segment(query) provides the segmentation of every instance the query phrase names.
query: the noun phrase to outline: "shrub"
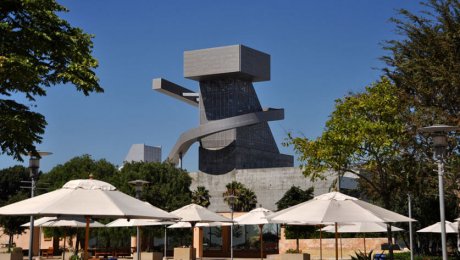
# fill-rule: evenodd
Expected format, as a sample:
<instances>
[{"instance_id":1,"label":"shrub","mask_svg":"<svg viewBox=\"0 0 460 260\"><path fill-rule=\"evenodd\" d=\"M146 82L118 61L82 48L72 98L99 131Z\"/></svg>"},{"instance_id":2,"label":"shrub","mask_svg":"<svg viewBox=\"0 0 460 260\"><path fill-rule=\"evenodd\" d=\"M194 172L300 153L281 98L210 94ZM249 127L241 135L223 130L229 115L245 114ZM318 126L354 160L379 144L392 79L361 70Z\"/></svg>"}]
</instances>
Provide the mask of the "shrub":
<instances>
[{"instance_id":1,"label":"shrub","mask_svg":"<svg viewBox=\"0 0 460 260\"><path fill-rule=\"evenodd\" d=\"M373 250L372 250L367 254L366 254L363 252L359 250L357 253L355 250L355 256L351 256L351 259L354 260L372 260L372 256Z\"/></svg>"},{"instance_id":2,"label":"shrub","mask_svg":"<svg viewBox=\"0 0 460 260\"><path fill-rule=\"evenodd\" d=\"M298 249L300 250L294 249L289 249L285 252L288 254L293 254L302 253L302 250Z\"/></svg>"}]
</instances>

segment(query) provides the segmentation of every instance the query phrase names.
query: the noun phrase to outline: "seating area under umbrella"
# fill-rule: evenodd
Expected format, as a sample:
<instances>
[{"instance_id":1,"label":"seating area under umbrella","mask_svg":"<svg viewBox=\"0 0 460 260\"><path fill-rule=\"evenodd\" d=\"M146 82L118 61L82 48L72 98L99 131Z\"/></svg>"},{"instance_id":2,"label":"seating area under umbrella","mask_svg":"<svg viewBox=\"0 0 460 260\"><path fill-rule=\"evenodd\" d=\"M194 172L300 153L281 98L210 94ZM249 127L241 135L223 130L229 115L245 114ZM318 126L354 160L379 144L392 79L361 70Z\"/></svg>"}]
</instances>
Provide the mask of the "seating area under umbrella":
<instances>
[{"instance_id":1,"label":"seating area under umbrella","mask_svg":"<svg viewBox=\"0 0 460 260\"><path fill-rule=\"evenodd\" d=\"M193 230L197 223L221 222L231 222L231 220L214 212L209 210L206 208L196 204L191 204L187 205L171 212L175 216L179 217L182 222L189 222L192 232L192 252L194 247L193 244L194 240L193 235Z\"/></svg>"},{"instance_id":2,"label":"seating area under umbrella","mask_svg":"<svg viewBox=\"0 0 460 260\"><path fill-rule=\"evenodd\" d=\"M105 182L92 179L81 179L69 181L60 189L8 205L0 208L0 215L23 215L46 216L84 216L86 219L86 227L84 255L85 260L88 259L88 248L90 217L106 217L117 218L121 217L133 219L138 218L146 218L166 220L177 219L177 217L165 211L130 196L119 191L112 185Z\"/></svg>"},{"instance_id":3,"label":"seating area under umbrella","mask_svg":"<svg viewBox=\"0 0 460 260\"><path fill-rule=\"evenodd\" d=\"M63 227L82 228L86 228L87 222L85 218L80 216L68 216L62 217L43 217L34 221L34 226L45 227ZM105 227L105 225L99 222L90 219L90 227L94 228L97 227ZM65 259L66 239L66 235L64 232L64 241L63 259ZM30 227L30 222L26 223L20 226L26 227Z\"/></svg>"},{"instance_id":4,"label":"seating area under umbrella","mask_svg":"<svg viewBox=\"0 0 460 260\"><path fill-rule=\"evenodd\" d=\"M166 257L167 247L167 232L166 225L170 225L175 223L171 221L161 221L153 219L131 219L121 218L116 220L115 220L107 224L106 227L131 227L152 226L157 226L161 225L165 226L164 232L164 257Z\"/></svg>"},{"instance_id":5,"label":"seating area under umbrella","mask_svg":"<svg viewBox=\"0 0 460 260\"><path fill-rule=\"evenodd\" d=\"M260 251L260 256L262 260L263 258L263 226L266 224L272 223L267 219L267 216L273 214L273 211L263 208L260 207L252 210L247 213L236 218L233 220L239 225L257 225L259 229Z\"/></svg>"},{"instance_id":6,"label":"seating area under umbrella","mask_svg":"<svg viewBox=\"0 0 460 260\"><path fill-rule=\"evenodd\" d=\"M335 223L335 247L336 259L338 259L338 223L359 222L407 222L415 220L388 210L360 200L356 198L337 192L331 192L316 197L311 200L301 203L273 214L267 217L270 221L278 223L306 223L310 222L315 223Z\"/></svg>"},{"instance_id":7,"label":"seating area under umbrella","mask_svg":"<svg viewBox=\"0 0 460 260\"><path fill-rule=\"evenodd\" d=\"M354 223L351 223L343 225L339 224L337 232L340 233L372 233L387 232L387 228L386 224L382 223L374 222L358 222ZM335 227L333 226L327 226L323 228L322 227L322 231L333 233L335 232ZM399 231L403 231L403 229L394 226L390 226L392 232ZM364 253L366 256L366 238L364 235L363 240Z\"/></svg>"}]
</instances>

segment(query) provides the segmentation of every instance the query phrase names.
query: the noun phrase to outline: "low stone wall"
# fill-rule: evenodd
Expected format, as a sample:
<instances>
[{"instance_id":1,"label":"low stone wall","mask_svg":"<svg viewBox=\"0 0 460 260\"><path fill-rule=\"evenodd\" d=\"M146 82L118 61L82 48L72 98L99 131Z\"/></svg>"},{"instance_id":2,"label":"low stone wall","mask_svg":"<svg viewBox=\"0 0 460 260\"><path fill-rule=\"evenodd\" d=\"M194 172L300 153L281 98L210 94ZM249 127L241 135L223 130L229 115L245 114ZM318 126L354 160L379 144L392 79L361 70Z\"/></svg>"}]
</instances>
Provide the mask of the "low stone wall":
<instances>
[{"instance_id":1,"label":"low stone wall","mask_svg":"<svg viewBox=\"0 0 460 260\"><path fill-rule=\"evenodd\" d=\"M363 238L343 238L339 240L339 257L346 259L351 258L348 256L356 254L354 252L359 250L364 252L364 242ZM299 248L302 252L310 254L312 259L320 259L320 239L299 239ZM321 243L322 245L322 254L323 258L331 258L335 257L335 239L331 238L326 239L322 239ZM381 253L381 244L386 243L388 238L366 238L366 252L370 252L371 249L376 253ZM284 254L288 249L296 249L296 239L281 239L279 242L279 250L280 254Z\"/></svg>"}]
</instances>

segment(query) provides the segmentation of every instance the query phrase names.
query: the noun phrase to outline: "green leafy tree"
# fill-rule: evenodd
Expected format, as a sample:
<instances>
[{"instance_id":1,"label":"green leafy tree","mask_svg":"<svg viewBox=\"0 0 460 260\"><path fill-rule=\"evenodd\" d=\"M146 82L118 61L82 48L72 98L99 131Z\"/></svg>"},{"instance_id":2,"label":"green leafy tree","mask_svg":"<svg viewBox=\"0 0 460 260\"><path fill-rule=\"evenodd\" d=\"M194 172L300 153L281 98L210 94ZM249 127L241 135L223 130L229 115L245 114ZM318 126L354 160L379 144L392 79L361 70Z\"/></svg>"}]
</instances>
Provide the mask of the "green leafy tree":
<instances>
[{"instance_id":1,"label":"green leafy tree","mask_svg":"<svg viewBox=\"0 0 460 260\"><path fill-rule=\"evenodd\" d=\"M88 179L92 175L94 179L110 182L114 178L117 173L116 167L105 159L94 160L90 155L87 154L75 157L63 164L60 164L54 167L47 173L40 176L38 183L44 187L48 187L49 190L59 189L67 182L74 179Z\"/></svg>"},{"instance_id":2,"label":"green leafy tree","mask_svg":"<svg viewBox=\"0 0 460 260\"><path fill-rule=\"evenodd\" d=\"M15 159L22 160L22 155L31 152L36 152L34 143L40 143L45 130L46 122L45 117L39 113L31 111L36 97L46 95L46 88L58 84L72 83L80 91L87 95L92 92L103 92L94 71L98 64L97 60L91 56L93 45L92 36L83 32L80 28L73 27L65 20L59 17L57 13L68 12L66 8L60 5L54 0L38 0L34 1L18 0L2 0L0 4L0 96L4 97L0 99L0 144L1 152L14 157ZM24 94L32 105L26 105L19 103L15 100L5 98L17 93Z\"/></svg>"},{"instance_id":3,"label":"green leafy tree","mask_svg":"<svg viewBox=\"0 0 460 260\"><path fill-rule=\"evenodd\" d=\"M276 202L277 208L277 210L281 210L298 204L309 200L313 198L314 194L314 187L309 188L303 191L300 187L296 186L292 186L288 191L286 191L282 198L278 201Z\"/></svg>"},{"instance_id":4,"label":"green leafy tree","mask_svg":"<svg viewBox=\"0 0 460 260\"><path fill-rule=\"evenodd\" d=\"M9 236L8 245L8 251L9 253L14 242L14 235L18 235L23 233L25 229L24 227L21 227L21 225L29 221L30 218L29 218L25 216L17 217L19 216L1 216L0 219L0 225L1 227L2 225L4 234L8 235ZM10 204L18 201L23 200L28 198L27 194L23 192L19 192L12 196L10 198L5 204Z\"/></svg>"},{"instance_id":5,"label":"green leafy tree","mask_svg":"<svg viewBox=\"0 0 460 260\"><path fill-rule=\"evenodd\" d=\"M30 191L25 190L21 190L20 186L31 186L26 183L20 183L26 181L30 181L29 173L27 168L18 165L0 170L0 205L6 205L9 200L14 196L19 193L26 193Z\"/></svg>"},{"instance_id":6,"label":"green leafy tree","mask_svg":"<svg viewBox=\"0 0 460 260\"><path fill-rule=\"evenodd\" d=\"M405 128L404 117L404 112L407 108L398 100L398 90L388 79L383 78L378 82L368 87L364 93L352 94L336 101L335 109L326 124L325 130L320 137L313 140L303 137L288 136L288 144L293 146L301 161L304 175L312 180L322 179L327 170L333 170L340 174L351 172L357 175L364 181L369 196L389 208L394 188L403 181L405 176L400 174L403 170L401 163L406 148L400 144L414 139L414 135Z\"/></svg>"},{"instance_id":7,"label":"green leafy tree","mask_svg":"<svg viewBox=\"0 0 460 260\"><path fill-rule=\"evenodd\" d=\"M85 155L75 157L64 163L54 167L47 173L40 176L38 183L41 187L46 187L48 191L59 189L68 181L76 179L88 179L92 175L94 179L100 180L112 183L112 181L118 173L116 167L105 159L95 160L89 155L85 154ZM62 237L65 233L66 236L77 235L77 239L76 242L77 248L83 248L84 244L84 237L82 232L78 233L76 229L60 228L52 228L46 231L48 235L54 238ZM54 239L54 243L58 243L58 239ZM38 190L38 192L45 192L42 190Z\"/></svg>"},{"instance_id":8,"label":"green leafy tree","mask_svg":"<svg viewBox=\"0 0 460 260\"><path fill-rule=\"evenodd\" d=\"M166 163L142 162L133 162L125 164L112 182L119 190L131 195L135 196L135 188L128 182L139 179L144 180L150 183L144 186L141 195L141 200L145 200L155 206L167 211L171 211L191 203L191 192L189 188L192 180L188 173L184 169L176 168L174 164ZM171 237L178 237L182 246L185 241L189 241L189 232L184 230L169 231ZM152 237L157 236L162 236L162 230L157 228L152 228L144 233L144 239L148 241L153 240Z\"/></svg>"},{"instance_id":9,"label":"green leafy tree","mask_svg":"<svg viewBox=\"0 0 460 260\"><path fill-rule=\"evenodd\" d=\"M400 91L399 98L411 106L411 114L407 121L414 129L434 124L460 125L460 63L460 43L458 35L460 34L460 2L456 0L426 0L422 3L423 11L415 13L405 9L401 9L396 17L392 19L400 35L399 39L387 41L384 47L389 53L381 59L388 65L383 71L394 83ZM414 200L414 210L419 222L415 224L430 224L439 220L438 212L429 209L437 204L436 189L437 182L426 175L433 175L430 169L436 169L432 161L432 145L428 143L426 138L420 136L418 140L420 147L416 148L420 164L430 161L431 165L414 165L414 169L418 169L419 175L410 175L408 181ZM452 135L449 143L445 177L446 208L447 219L459 217L452 214L457 213L460 195L459 182L460 163L459 148L460 134ZM422 243L422 248L430 248ZM422 185L425 190L421 193Z\"/></svg>"},{"instance_id":10,"label":"green leafy tree","mask_svg":"<svg viewBox=\"0 0 460 260\"><path fill-rule=\"evenodd\" d=\"M28 171L29 170L22 166L15 166L0 170L0 206L2 206L16 202L27 198L30 191L29 190L21 189L21 186L31 186L26 183L20 183L23 181L30 181ZM29 219L26 217L16 217L4 216L0 218L0 224L4 229L4 233L9 236L8 245L8 250L10 250L13 243L14 235L23 233L24 229L19 225L26 223Z\"/></svg>"},{"instance_id":11,"label":"green leafy tree","mask_svg":"<svg viewBox=\"0 0 460 260\"><path fill-rule=\"evenodd\" d=\"M322 179L328 170L332 170L342 175L346 172L351 172L360 177L360 186L367 197L389 209L394 211L394 200L400 196L394 196L403 189L407 192L407 176L417 176L428 171L417 171L420 168L416 156L415 130L407 126L406 119L410 110L399 97L399 90L386 78L381 78L381 80L367 87L363 93L351 94L342 99L336 100L335 109L326 124L325 129L321 136L313 140L303 137L288 136L288 144L293 145L301 162L304 175L312 180Z\"/></svg>"},{"instance_id":12,"label":"green leafy tree","mask_svg":"<svg viewBox=\"0 0 460 260\"><path fill-rule=\"evenodd\" d=\"M192 191L192 203L194 203L202 206L207 208L210 204L210 200L211 196L209 194L209 190L208 190L203 186L198 186L196 190Z\"/></svg>"},{"instance_id":13,"label":"green leafy tree","mask_svg":"<svg viewBox=\"0 0 460 260\"><path fill-rule=\"evenodd\" d=\"M168 163L158 163L136 162L126 163L113 181L113 184L120 190L133 196L135 195L135 190L133 186L129 184L129 181L140 179L150 182L150 184L144 186L141 196L141 199L146 201L159 208L169 211L174 210L190 203L191 199L191 192L189 188L191 183L191 178L185 170L177 168L172 164Z\"/></svg>"},{"instance_id":14,"label":"green leafy tree","mask_svg":"<svg viewBox=\"0 0 460 260\"><path fill-rule=\"evenodd\" d=\"M309 200L314 197L314 187L309 188L305 190L300 189L298 186L292 186L283 196L280 200L276 202L277 208L278 211L298 204ZM309 238L310 234L312 234L316 229L312 226L291 226L285 226L285 237L288 239L296 239L296 249L299 253L299 238Z\"/></svg>"},{"instance_id":15,"label":"green leafy tree","mask_svg":"<svg viewBox=\"0 0 460 260\"><path fill-rule=\"evenodd\" d=\"M405 9L399 10L399 16L392 19L402 37L400 39L387 41L384 48L391 54L382 58L388 66L385 70L387 75L406 96L407 101L412 103L420 123L433 123L439 119L439 123L460 125L460 82L460 43L458 35L460 34L460 2L456 0L429 0L422 2L424 10L417 15Z\"/></svg>"},{"instance_id":16,"label":"green leafy tree","mask_svg":"<svg viewBox=\"0 0 460 260\"><path fill-rule=\"evenodd\" d=\"M236 181L227 184L226 187L227 190L223 193L224 201L231 207L233 206L233 211L240 211L247 212L255 208L257 203L257 197L253 191L245 187L245 185Z\"/></svg>"}]
</instances>

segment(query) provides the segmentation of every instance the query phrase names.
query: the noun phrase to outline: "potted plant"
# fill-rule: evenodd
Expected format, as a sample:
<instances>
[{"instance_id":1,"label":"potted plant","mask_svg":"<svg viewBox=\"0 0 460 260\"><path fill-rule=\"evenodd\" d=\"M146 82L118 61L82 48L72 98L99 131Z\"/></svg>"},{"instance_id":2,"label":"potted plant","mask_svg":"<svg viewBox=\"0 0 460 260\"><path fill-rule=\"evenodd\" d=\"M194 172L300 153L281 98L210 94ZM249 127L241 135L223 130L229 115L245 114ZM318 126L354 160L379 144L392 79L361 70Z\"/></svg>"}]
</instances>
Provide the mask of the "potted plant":
<instances>
[{"instance_id":1,"label":"potted plant","mask_svg":"<svg viewBox=\"0 0 460 260\"><path fill-rule=\"evenodd\" d=\"M11 252L0 253L0 260L23 260L23 255L22 248L20 247L14 247L11 251Z\"/></svg>"},{"instance_id":2,"label":"potted plant","mask_svg":"<svg viewBox=\"0 0 460 260\"><path fill-rule=\"evenodd\" d=\"M297 249L288 249L285 254L280 255L280 260L310 260L310 254L306 253L302 253L302 251Z\"/></svg>"}]
</instances>

